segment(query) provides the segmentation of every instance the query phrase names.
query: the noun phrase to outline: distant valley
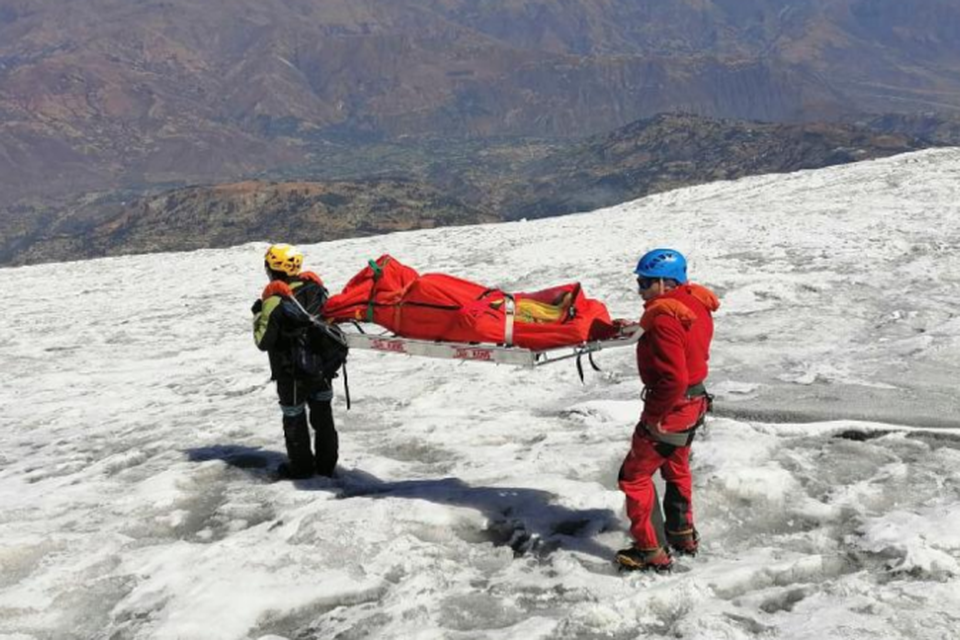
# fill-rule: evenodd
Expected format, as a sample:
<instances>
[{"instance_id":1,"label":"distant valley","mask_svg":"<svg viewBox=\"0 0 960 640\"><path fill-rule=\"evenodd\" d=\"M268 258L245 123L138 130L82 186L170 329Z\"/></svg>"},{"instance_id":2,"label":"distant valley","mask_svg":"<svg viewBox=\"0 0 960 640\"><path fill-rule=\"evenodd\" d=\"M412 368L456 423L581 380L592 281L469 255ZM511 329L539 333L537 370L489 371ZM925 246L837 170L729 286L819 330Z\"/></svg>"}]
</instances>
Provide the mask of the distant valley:
<instances>
[{"instance_id":1,"label":"distant valley","mask_svg":"<svg viewBox=\"0 0 960 640\"><path fill-rule=\"evenodd\" d=\"M373 173L378 161L364 155L389 157L393 177L310 179L300 176L174 189L156 195L119 200L116 193L66 206L57 216L4 248L3 261L16 264L145 252L228 246L253 240L270 239L313 242L410 229L560 215L610 205L681 186L764 173L793 171L888 156L929 146L931 142L900 134L880 133L859 125L785 125L716 120L687 115L665 115L633 123L612 133L574 142L523 141L441 150L434 146L400 146L350 147L339 152L340 165L362 174Z\"/></svg>"}]
</instances>

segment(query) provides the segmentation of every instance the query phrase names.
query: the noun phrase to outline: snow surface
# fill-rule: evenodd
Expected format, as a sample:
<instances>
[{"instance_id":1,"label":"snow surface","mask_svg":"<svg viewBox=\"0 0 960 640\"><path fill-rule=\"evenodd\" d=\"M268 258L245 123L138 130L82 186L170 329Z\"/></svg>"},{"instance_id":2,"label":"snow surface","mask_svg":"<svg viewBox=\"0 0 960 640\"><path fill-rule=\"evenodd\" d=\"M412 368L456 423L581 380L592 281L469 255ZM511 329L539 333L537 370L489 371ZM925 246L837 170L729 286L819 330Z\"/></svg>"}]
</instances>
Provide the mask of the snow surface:
<instances>
[{"instance_id":1,"label":"snow surface","mask_svg":"<svg viewBox=\"0 0 960 640\"><path fill-rule=\"evenodd\" d=\"M308 261L336 290L369 259L387 251L422 271L441 271L520 291L577 279L619 317L639 316L631 267L640 253L656 245L674 245L690 256L693 276L722 294L710 387L718 393L718 413L695 446L696 506L704 552L669 575L617 574L609 559L628 540L616 473L641 407L632 351L601 353L602 372L579 384L572 364L530 370L356 352L350 360L352 411L336 400L342 447L340 479L271 483L270 472L283 457L280 417L265 358L251 343L249 307L263 285L262 245L9 269L0 272L0 408L0 637L7 639L154 639L456 638L957 638L960 625L960 417L960 150L937 150L824 170L752 178L671 192L596 212L543 221L426 231L305 246Z\"/></svg>"}]
</instances>

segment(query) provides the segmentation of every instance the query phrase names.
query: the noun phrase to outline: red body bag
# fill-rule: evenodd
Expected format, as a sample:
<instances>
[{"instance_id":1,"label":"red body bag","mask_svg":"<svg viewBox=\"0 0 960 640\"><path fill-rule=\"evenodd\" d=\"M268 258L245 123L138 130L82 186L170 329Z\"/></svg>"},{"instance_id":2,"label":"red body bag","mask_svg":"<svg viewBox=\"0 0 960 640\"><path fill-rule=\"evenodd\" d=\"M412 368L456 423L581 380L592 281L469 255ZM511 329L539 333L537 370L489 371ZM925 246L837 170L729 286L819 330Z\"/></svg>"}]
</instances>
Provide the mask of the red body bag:
<instances>
[{"instance_id":1,"label":"red body bag","mask_svg":"<svg viewBox=\"0 0 960 640\"><path fill-rule=\"evenodd\" d=\"M455 342L509 344L537 351L612 337L617 332L604 304L585 297L578 282L531 293L510 294L445 274L420 274L388 255L384 255L353 277L339 294L332 296L324 307L324 317L335 322L355 321L376 323L402 337Z\"/></svg>"}]
</instances>

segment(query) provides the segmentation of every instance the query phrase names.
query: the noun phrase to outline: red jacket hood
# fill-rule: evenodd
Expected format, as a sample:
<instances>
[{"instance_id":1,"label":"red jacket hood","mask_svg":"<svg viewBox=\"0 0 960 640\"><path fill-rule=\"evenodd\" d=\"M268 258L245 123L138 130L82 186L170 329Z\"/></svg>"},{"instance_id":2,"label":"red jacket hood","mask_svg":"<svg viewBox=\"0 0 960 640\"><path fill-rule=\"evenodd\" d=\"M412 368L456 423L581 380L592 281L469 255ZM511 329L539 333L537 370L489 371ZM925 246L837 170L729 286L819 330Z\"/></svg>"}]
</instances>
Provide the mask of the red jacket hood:
<instances>
[{"instance_id":1,"label":"red jacket hood","mask_svg":"<svg viewBox=\"0 0 960 640\"><path fill-rule=\"evenodd\" d=\"M706 309L712 313L719 309L720 305L719 299L710 289L698 284L688 283L663 294L645 303L645 310L639 324L645 331L650 329L655 318L665 314L676 318L685 326L689 327L697 318L696 313L675 297L680 292L688 294L704 305Z\"/></svg>"}]
</instances>

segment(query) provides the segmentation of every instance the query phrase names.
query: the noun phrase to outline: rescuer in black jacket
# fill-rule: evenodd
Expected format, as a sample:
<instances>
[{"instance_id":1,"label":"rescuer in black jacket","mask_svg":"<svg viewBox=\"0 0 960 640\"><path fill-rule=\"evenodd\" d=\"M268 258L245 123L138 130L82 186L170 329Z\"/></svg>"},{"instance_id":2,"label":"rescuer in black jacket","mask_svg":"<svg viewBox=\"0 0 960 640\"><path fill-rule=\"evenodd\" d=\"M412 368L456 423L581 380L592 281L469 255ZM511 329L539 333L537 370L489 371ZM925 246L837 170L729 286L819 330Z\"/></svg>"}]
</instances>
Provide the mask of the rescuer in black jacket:
<instances>
[{"instance_id":1,"label":"rescuer in black jacket","mask_svg":"<svg viewBox=\"0 0 960 640\"><path fill-rule=\"evenodd\" d=\"M302 338L310 321L310 315L319 316L329 294L316 273L302 270L303 255L292 246L285 244L274 244L265 253L265 268L270 281L252 308L254 338L258 349L268 352L272 376L275 381L283 418L284 438L289 461L278 468L280 476L295 479L309 478L315 474L333 477L338 458L338 435L335 427L332 410L333 393L330 379L323 376L306 374L297 366L298 350L302 348ZM308 419L315 432L315 446L312 451L308 424Z\"/></svg>"}]
</instances>

